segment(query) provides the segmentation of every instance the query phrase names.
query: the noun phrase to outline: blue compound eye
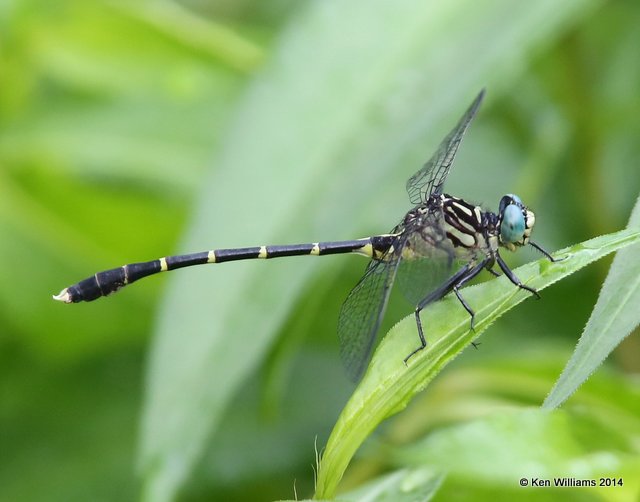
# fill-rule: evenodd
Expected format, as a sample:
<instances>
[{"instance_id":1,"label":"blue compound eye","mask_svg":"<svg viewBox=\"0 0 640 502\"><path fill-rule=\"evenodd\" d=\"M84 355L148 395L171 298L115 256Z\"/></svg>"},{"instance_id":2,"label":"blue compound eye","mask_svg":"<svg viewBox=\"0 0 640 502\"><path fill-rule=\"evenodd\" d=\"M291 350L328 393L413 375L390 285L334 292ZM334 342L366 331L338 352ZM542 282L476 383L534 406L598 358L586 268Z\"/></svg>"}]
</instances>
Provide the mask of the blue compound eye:
<instances>
[{"instance_id":1,"label":"blue compound eye","mask_svg":"<svg viewBox=\"0 0 640 502\"><path fill-rule=\"evenodd\" d=\"M513 194L510 194L507 196L511 197L514 202L519 205L522 205L522 201L521 200L518 196Z\"/></svg>"},{"instance_id":2,"label":"blue compound eye","mask_svg":"<svg viewBox=\"0 0 640 502\"><path fill-rule=\"evenodd\" d=\"M500 236L503 243L516 243L523 240L525 229L525 220L522 210L517 205L511 204L504 208L502 215L502 219L500 227Z\"/></svg>"},{"instance_id":3,"label":"blue compound eye","mask_svg":"<svg viewBox=\"0 0 640 502\"><path fill-rule=\"evenodd\" d=\"M522 207L523 205L521 199L517 195L511 194L507 194L501 198L499 206L499 213L502 213L506 207L512 204L520 205L518 206Z\"/></svg>"}]
</instances>

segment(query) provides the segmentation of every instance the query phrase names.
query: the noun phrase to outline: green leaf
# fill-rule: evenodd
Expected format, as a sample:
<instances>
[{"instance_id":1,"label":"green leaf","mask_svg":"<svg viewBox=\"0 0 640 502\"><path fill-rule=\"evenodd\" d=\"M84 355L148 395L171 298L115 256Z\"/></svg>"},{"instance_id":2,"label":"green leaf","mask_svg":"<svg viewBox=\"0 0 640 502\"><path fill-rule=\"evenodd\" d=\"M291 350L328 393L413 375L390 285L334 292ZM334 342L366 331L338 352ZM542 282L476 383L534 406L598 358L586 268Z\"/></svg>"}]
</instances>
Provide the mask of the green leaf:
<instances>
[{"instance_id":1,"label":"green leaf","mask_svg":"<svg viewBox=\"0 0 640 502\"><path fill-rule=\"evenodd\" d=\"M569 410L559 410L551 413L540 409L505 410L474 420L439 429L424 438L392 454L393 462L408 466L419 466L425 469L430 468L446 475L446 482L438 496L447 501L451 493L469 491L474 493L473 500L521 499L507 494L522 491L519 480L551 480L552 486L555 478L598 479L602 477L623 478L623 485L615 487L617 500L637 500L640 484L635 474L640 466L640 457L633 440L625 437L615 428L616 424L594 418L585 408ZM594 493L601 491L601 486L587 487ZM504 493L502 497L496 497L496 492ZM638 425L636 420L635 433Z\"/></svg>"},{"instance_id":2,"label":"green leaf","mask_svg":"<svg viewBox=\"0 0 640 502\"><path fill-rule=\"evenodd\" d=\"M403 409L440 371L443 367L480 336L485 329L500 316L532 295L513 286L506 277L500 278L465 289L465 299L476 312L475 332L469 329L469 317L454 295L450 295L422 312L423 325L428 326L428 348L414 356L405 368L403 360L418 344L414 315L408 316L389 331L376 351L367 372L342 412L331 434L319 468L316 495L320 498L331 498L347 466L356 450L374 429L385 419ZM640 242L640 231L626 230L596 238L560 251L555 255L566 259L554 263L541 259L518 268L513 272L528 286L541 290L592 262L623 247Z\"/></svg>"},{"instance_id":3,"label":"green leaf","mask_svg":"<svg viewBox=\"0 0 640 502\"><path fill-rule=\"evenodd\" d=\"M640 391L632 376L607 368L592 375L569 405L558 413L538 408L570 354L570 350L559 350L548 338L522 339L510 344L504 338L497 348L495 337L502 329L498 325L480 351L470 350L433 381L427 391L416 397L408 408L385 424L366 445L341 482L339 499L343 497L342 488L360 484L363 473L383 472L401 468L430 468L447 475L436 500L554 500L548 495L523 493L518 481L523 476L612 476L624 478L624 486L616 489L616 500L637 500L640 481L635 474L640 467L640 449L636 439L640 433ZM532 302L535 310L540 302ZM545 292L545 304L550 295ZM489 345L499 350L493 353Z\"/></svg>"},{"instance_id":4,"label":"green leaf","mask_svg":"<svg viewBox=\"0 0 640 502\"><path fill-rule=\"evenodd\" d=\"M543 408L551 409L559 406L576 390L619 344L640 322L640 270L639 247L635 246L621 251L616 255L597 302L576 348L560 377L543 403ZM632 213L628 226L630 228L640 228L640 197Z\"/></svg>"},{"instance_id":5,"label":"green leaf","mask_svg":"<svg viewBox=\"0 0 640 502\"><path fill-rule=\"evenodd\" d=\"M381 476L357 489L340 495L340 502L360 502L365 501L388 502L404 502L427 501L433 497L440 487L444 478L440 471L432 468L414 468L410 469L403 469Z\"/></svg>"}]
</instances>

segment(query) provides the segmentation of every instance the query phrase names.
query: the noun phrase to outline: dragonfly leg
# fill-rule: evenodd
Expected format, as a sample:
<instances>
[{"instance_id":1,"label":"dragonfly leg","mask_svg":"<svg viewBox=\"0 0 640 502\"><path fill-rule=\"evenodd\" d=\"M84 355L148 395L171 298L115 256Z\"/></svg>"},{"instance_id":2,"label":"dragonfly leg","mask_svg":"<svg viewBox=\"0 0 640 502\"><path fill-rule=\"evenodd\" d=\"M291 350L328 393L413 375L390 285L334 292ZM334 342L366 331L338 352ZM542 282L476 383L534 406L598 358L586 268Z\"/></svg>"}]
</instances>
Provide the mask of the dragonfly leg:
<instances>
[{"instance_id":1,"label":"dragonfly leg","mask_svg":"<svg viewBox=\"0 0 640 502\"><path fill-rule=\"evenodd\" d=\"M500 274L491 268L487 268L487 271L496 277L500 277L501 274Z\"/></svg>"},{"instance_id":2,"label":"dragonfly leg","mask_svg":"<svg viewBox=\"0 0 640 502\"><path fill-rule=\"evenodd\" d=\"M417 353L425 348L427 344L423 331L422 325L420 317L420 311L416 307L415 314L416 322L418 333L420 340L420 346L412 351L410 354L405 357L403 361L406 366L407 361Z\"/></svg>"},{"instance_id":3,"label":"dragonfly leg","mask_svg":"<svg viewBox=\"0 0 640 502\"><path fill-rule=\"evenodd\" d=\"M415 310L415 316L418 333L420 340L420 346L411 352L404 360L405 366L409 359L426 347L427 343L424 334L420 316L421 311L429 304L442 298L450 291L460 278L469 272L469 265L465 265L443 284L420 301Z\"/></svg>"},{"instance_id":4,"label":"dragonfly leg","mask_svg":"<svg viewBox=\"0 0 640 502\"><path fill-rule=\"evenodd\" d=\"M566 256L562 258L555 258L551 256L549 252L548 252L543 248L539 245L532 241L529 241L529 244L544 255L547 258L552 262L557 262L565 260L567 258Z\"/></svg>"},{"instance_id":5,"label":"dragonfly leg","mask_svg":"<svg viewBox=\"0 0 640 502\"><path fill-rule=\"evenodd\" d=\"M453 289L458 298L472 317L472 326L473 324L473 312L458 292L457 289L480 273L489 260L486 260L470 269L469 264L463 267L444 283L439 287L424 298L418 305L415 310L416 323L420 340L420 346L413 350L404 360L405 365L409 359L425 348L427 344L420 317L421 311L429 304L440 299Z\"/></svg>"},{"instance_id":6,"label":"dragonfly leg","mask_svg":"<svg viewBox=\"0 0 640 502\"><path fill-rule=\"evenodd\" d=\"M499 266L512 283L518 287L527 291L534 294L539 300L540 296L537 290L522 283L520 280L513 272L503 260L500 255L496 252L496 260Z\"/></svg>"},{"instance_id":7,"label":"dragonfly leg","mask_svg":"<svg viewBox=\"0 0 640 502\"><path fill-rule=\"evenodd\" d=\"M487 259L467 272L452 288L456 296L462 305L469 314L471 318L470 325L471 330L475 331L474 327L475 321L475 313L467 303L459 291L459 288L472 279L477 275L485 268Z\"/></svg>"}]
</instances>

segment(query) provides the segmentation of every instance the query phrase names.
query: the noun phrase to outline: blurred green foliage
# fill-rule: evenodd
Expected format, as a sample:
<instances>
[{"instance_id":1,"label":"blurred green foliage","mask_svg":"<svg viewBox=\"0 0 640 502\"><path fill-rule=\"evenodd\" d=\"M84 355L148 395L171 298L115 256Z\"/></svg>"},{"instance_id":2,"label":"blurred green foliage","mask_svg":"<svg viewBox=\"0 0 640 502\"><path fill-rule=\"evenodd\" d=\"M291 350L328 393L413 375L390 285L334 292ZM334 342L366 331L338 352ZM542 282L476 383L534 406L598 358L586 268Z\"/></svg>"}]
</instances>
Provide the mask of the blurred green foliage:
<instances>
[{"instance_id":1,"label":"blurred green foliage","mask_svg":"<svg viewBox=\"0 0 640 502\"><path fill-rule=\"evenodd\" d=\"M181 251L260 244L351 238L389 230L408 208L403 186L481 86L488 87L488 99L465 141L446 190L493 207L504 192L516 192L537 212L536 240L552 250L624 227L640 188L636 163L640 155L640 60L638 56L640 5L632 0L515 3L505 1L385 2L152 2L8 0L0 6L0 377L0 498L8 500L131 500L143 493L150 500L265 500L313 494L314 439L320 451L352 388L339 365L335 326L340 304L365 267L357 258L297 259L206 268L143 281L113 297L86 305L64 306L50 300L50 295L97 270ZM598 373L555 414L522 409L541 404L575 345L608 270L603 262L545 290L542 302L526 302L488 330L479 351L466 351L410 408L387 423L380 435L367 442L344 479L344 489L364 486L391 469L416 468L437 499L550 500L559 492L522 490L516 486L526 467L549 457L548 476L625 476L625 488L561 491L568 500L634 500L638 493L638 409L638 338L630 336ZM408 309L398 300L389 311L386 328ZM524 251L508 260L513 266L536 257ZM512 475L499 471L508 460Z\"/></svg>"}]
</instances>

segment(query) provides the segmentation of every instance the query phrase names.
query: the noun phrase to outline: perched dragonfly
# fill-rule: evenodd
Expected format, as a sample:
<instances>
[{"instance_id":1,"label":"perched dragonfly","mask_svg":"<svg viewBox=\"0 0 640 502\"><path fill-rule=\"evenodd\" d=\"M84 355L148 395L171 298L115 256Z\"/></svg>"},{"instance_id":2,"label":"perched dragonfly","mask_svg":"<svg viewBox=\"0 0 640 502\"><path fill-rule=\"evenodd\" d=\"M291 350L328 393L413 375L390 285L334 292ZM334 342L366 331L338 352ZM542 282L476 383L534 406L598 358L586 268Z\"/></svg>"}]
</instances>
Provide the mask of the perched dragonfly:
<instances>
[{"instance_id":1,"label":"perched dragonfly","mask_svg":"<svg viewBox=\"0 0 640 502\"><path fill-rule=\"evenodd\" d=\"M101 272L61 291L54 299L67 303L90 301L113 293L121 288L146 276L189 266L252 259L266 259L300 255L319 256L346 253L356 253L372 258L364 275L345 300L339 316L338 329L342 357L349 374L355 380L360 378L370 357L386 308L393 283L397 277L402 291L415 306L415 316L420 345L404 359L405 363L414 355L426 347L427 343L420 316L423 309L452 291L470 316L473 330L475 313L460 293L460 288L485 269L495 275L500 275L493 268L495 263L514 285L539 297L537 291L521 282L502 259L499 250L500 246L512 252L528 243L552 261L557 261L548 252L529 239L536 217L515 194L501 197L497 214L443 192L443 185L449 173L459 146L484 97L484 89L479 94L457 124L441 143L429 161L409 179L406 186L411 203L415 205L390 233L346 241L224 249L166 257L151 261L131 264Z\"/></svg>"}]
</instances>

